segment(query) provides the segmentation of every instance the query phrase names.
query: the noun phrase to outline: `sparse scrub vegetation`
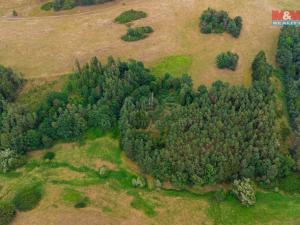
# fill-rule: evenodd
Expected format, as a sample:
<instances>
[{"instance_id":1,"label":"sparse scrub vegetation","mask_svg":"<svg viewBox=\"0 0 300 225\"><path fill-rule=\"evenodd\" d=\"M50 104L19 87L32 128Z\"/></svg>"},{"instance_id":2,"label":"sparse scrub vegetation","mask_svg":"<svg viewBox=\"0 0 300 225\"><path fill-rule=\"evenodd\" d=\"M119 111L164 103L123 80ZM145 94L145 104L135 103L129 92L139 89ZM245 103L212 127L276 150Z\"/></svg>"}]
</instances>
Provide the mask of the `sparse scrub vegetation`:
<instances>
[{"instance_id":1,"label":"sparse scrub vegetation","mask_svg":"<svg viewBox=\"0 0 300 225\"><path fill-rule=\"evenodd\" d=\"M55 157L55 153L53 152L48 152L44 154L43 159L47 161L53 160Z\"/></svg>"},{"instance_id":2,"label":"sparse scrub vegetation","mask_svg":"<svg viewBox=\"0 0 300 225\"><path fill-rule=\"evenodd\" d=\"M131 9L132 10L125 11L119 15L119 16L115 18L115 22L118 23L123 24L131 22L140 19L148 17L146 13L142 11L138 11Z\"/></svg>"},{"instance_id":3,"label":"sparse scrub vegetation","mask_svg":"<svg viewBox=\"0 0 300 225\"><path fill-rule=\"evenodd\" d=\"M219 69L225 69L225 68L229 69L233 71L235 71L238 63L239 58L238 54L227 51L229 52L219 54L216 59L216 63Z\"/></svg>"},{"instance_id":4,"label":"sparse scrub vegetation","mask_svg":"<svg viewBox=\"0 0 300 225\"><path fill-rule=\"evenodd\" d=\"M142 197L137 193L132 191L127 193L132 196L133 196L133 199L131 203L131 206L136 209L143 211L147 216L152 217L156 215L157 213L153 204Z\"/></svg>"},{"instance_id":5,"label":"sparse scrub vegetation","mask_svg":"<svg viewBox=\"0 0 300 225\"><path fill-rule=\"evenodd\" d=\"M148 37L150 33L154 32L153 31L152 27L148 26L144 27L140 27L132 28L128 28L127 32L128 33L124 35L120 38L124 41L131 42L140 40L144 39Z\"/></svg>"},{"instance_id":6,"label":"sparse scrub vegetation","mask_svg":"<svg viewBox=\"0 0 300 225\"><path fill-rule=\"evenodd\" d=\"M200 18L200 24L201 32L206 34L213 33L222 33L226 31L226 32L230 33L233 37L238 38L240 35L242 27L242 19L239 15L233 19L230 18L227 12L223 11L217 11L213 9L209 8L208 9L204 11Z\"/></svg>"}]
</instances>

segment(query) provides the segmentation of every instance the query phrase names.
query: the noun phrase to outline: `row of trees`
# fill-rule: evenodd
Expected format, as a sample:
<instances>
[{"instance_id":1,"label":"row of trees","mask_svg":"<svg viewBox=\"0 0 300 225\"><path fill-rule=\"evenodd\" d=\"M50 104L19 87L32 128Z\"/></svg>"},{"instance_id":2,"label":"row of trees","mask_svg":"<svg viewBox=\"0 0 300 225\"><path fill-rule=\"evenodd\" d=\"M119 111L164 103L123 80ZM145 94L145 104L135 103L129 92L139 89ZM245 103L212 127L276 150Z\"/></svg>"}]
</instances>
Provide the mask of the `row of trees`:
<instances>
[{"instance_id":1,"label":"row of trees","mask_svg":"<svg viewBox=\"0 0 300 225\"><path fill-rule=\"evenodd\" d=\"M287 26L282 28L279 38L278 45L276 60L282 71L282 79L284 87L286 103L290 121L290 124L294 131L295 135L292 145L291 150L292 155L294 156L298 163L298 168L300 171L300 29L293 26Z\"/></svg>"},{"instance_id":2,"label":"row of trees","mask_svg":"<svg viewBox=\"0 0 300 225\"><path fill-rule=\"evenodd\" d=\"M264 52L259 52L253 64L253 86L249 88L241 87L233 87L219 81L215 82L210 89L202 86L193 92L191 79L184 77L180 79L174 79L168 76L158 81L158 89L151 89L151 87L144 87L145 91L138 98L128 97L125 102L121 112L120 128L121 132L121 146L130 158L138 162L143 171L149 173L162 180L169 180L178 184L206 184L236 179L242 177L256 178L258 180L268 183L279 177L287 175L288 167L291 158L279 153L279 143L275 126L276 116L273 91L268 78L272 74L271 66L267 64Z\"/></svg>"},{"instance_id":3,"label":"row of trees","mask_svg":"<svg viewBox=\"0 0 300 225\"><path fill-rule=\"evenodd\" d=\"M201 32L206 34L211 33L222 33L226 31L226 32L230 33L233 37L238 38L240 35L242 27L242 19L239 15L233 19L231 19L226 11L217 11L213 9L209 8L203 12L200 18L200 24Z\"/></svg>"}]
</instances>

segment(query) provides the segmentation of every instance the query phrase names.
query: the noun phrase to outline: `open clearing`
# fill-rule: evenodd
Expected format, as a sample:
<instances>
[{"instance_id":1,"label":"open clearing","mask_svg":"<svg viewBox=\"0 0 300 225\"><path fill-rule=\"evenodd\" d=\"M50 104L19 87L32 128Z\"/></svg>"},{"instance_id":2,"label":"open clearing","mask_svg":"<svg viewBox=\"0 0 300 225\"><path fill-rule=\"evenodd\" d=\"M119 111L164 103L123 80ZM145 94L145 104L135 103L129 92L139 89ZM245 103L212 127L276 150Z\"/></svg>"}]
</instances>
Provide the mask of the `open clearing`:
<instances>
[{"instance_id":1,"label":"open clearing","mask_svg":"<svg viewBox=\"0 0 300 225\"><path fill-rule=\"evenodd\" d=\"M271 26L271 9L300 8L300 2L293 0L255 0L251 1L229 0L167 0L163 1L157 0L146 1L142 0L127 0L91 7L81 7L57 13L51 12L44 13L39 10L42 1L9 0L11 1L0 1L1 7L0 11L5 17L0 18L0 63L22 72L28 78L43 78L55 77L72 71L75 59L85 62L92 56L97 56L104 60L110 55L124 59L132 58L144 61L147 66L152 66L169 56L178 55L191 57L192 62L188 70L196 85L203 84L210 84L217 79L236 84L250 84L250 68L252 60L259 50L265 50L270 61L274 63L274 58L279 29ZM218 34L204 35L199 32L198 21L200 14L209 7L226 10L233 17L238 15L242 16L244 25L240 38L236 39L227 34ZM120 38L126 31L126 26L113 23L113 19L122 12L131 8L147 12L149 16L145 19L134 22L134 25L151 25L155 31L150 37L144 40L132 43L123 42ZM236 52L241 56L238 68L235 72L218 70L215 65L215 57L222 51L229 50ZM7 17L14 7L20 13L18 18Z\"/></svg>"}]
</instances>

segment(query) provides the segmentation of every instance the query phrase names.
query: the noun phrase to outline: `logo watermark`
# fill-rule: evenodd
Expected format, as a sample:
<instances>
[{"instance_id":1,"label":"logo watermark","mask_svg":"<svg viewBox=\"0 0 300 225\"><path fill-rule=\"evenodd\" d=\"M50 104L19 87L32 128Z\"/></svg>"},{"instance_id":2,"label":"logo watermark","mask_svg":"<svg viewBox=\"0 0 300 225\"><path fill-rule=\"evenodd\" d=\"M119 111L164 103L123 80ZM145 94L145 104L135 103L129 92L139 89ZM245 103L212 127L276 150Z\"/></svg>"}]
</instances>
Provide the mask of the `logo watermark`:
<instances>
[{"instance_id":1,"label":"logo watermark","mask_svg":"<svg viewBox=\"0 0 300 225\"><path fill-rule=\"evenodd\" d=\"M300 26L300 10L273 10L272 13L272 25L275 26L282 26L287 25Z\"/></svg>"}]
</instances>

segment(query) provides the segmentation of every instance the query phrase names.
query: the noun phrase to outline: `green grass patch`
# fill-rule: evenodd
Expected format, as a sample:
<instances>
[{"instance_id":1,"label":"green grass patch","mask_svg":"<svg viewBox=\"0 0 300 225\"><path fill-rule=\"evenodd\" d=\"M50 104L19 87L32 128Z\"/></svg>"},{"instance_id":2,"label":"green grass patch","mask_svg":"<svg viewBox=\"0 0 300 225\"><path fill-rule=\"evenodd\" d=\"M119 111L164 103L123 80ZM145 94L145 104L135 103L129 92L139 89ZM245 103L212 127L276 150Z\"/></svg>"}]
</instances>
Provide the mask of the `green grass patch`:
<instances>
[{"instance_id":1,"label":"green grass patch","mask_svg":"<svg viewBox=\"0 0 300 225\"><path fill-rule=\"evenodd\" d=\"M128 28L127 33L121 37L122 40L127 42L131 42L140 40L144 39L148 37L150 33L154 32L153 31L152 27L148 26L144 27L140 27L132 28Z\"/></svg>"},{"instance_id":2,"label":"green grass patch","mask_svg":"<svg viewBox=\"0 0 300 225\"><path fill-rule=\"evenodd\" d=\"M81 192L71 188L68 188L64 189L63 195L63 199L65 202L74 203L78 202L79 201L84 198L83 194Z\"/></svg>"},{"instance_id":3,"label":"green grass patch","mask_svg":"<svg viewBox=\"0 0 300 225\"><path fill-rule=\"evenodd\" d=\"M146 13L142 11L137 11L132 9L127 11L122 12L119 16L115 18L115 22L118 23L123 24L134 21L140 19L148 17Z\"/></svg>"},{"instance_id":4,"label":"green grass patch","mask_svg":"<svg viewBox=\"0 0 300 225\"><path fill-rule=\"evenodd\" d=\"M102 138L96 141L91 144L90 145L86 151L86 152L88 156L93 158L96 157L109 162L119 165L121 162L121 151L120 149L117 141L108 137L104 138Z\"/></svg>"},{"instance_id":5,"label":"green grass patch","mask_svg":"<svg viewBox=\"0 0 300 225\"><path fill-rule=\"evenodd\" d=\"M145 215L150 216L148 217L153 217L157 215L157 211L156 213L154 204L142 197L141 197L139 193L132 191L128 192L128 194L134 197L131 203L131 206L136 209L139 210L143 211Z\"/></svg>"},{"instance_id":6,"label":"green grass patch","mask_svg":"<svg viewBox=\"0 0 300 225\"><path fill-rule=\"evenodd\" d=\"M43 191L43 187L42 184L38 183L37 183L35 184L34 184L22 187L23 188L18 189L13 200L13 202L16 208L21 211L29 211L35 208L38 204L42 198Z\"/></svg>"},{"instance_id":7,"label":"green grass patch","mask_svg":"<svg viewBox=\"0 0 300 225\"><path fill-rule=\"evenodd\" d=\"M151 70L154 75L158 76L162 76L168 73L174 76L180 76L184 74L188 74L192 63L192 57L190 56L185 55L182 55L178 56L170 56L162 59L160 62L153 66Z\"/></svg>"},{"instance_id":8,"label":"green grass patch","mask_svg":"<svg viewBox=\"0 0 300 225\"><path fill-rule=\"evenodd\" d=\"M243 206L238 202L234 196L230 195L227 196L224 202L219 203L210 198L209 197L209 201L211 205L208 211L208 215L213 219L215 224L229 225L233 225L238 224L240 225L247 224L251 225L256 224L272 224L272 222L284 221L288 221L292 222L294 220L299 219L300 211L300 196L296 196L284 195L277 193L269 192L265 193L259 192L257 194L257 202L255 206L246 208L248 207Z\"/></svg>"},{"instance_id":9,"label":"green grass patch","mask_svg":"<svg viewBox=\"0 0 300 225\"><path fill-rule=\"evenodd\" d=\"M11 178L18 178L22 176L22 173L20 172L15 171L11 171L9 172L5 172L7 173L1 172L0 173L0 177Z\"/></svg>"},{"instance_id":10,"label":"green grass patch","mask_svg":"<svg viewBox=\"0 0 300 225\"><path fill-rule=\"evenodd\" d=\"M77 208L83 208L87 206L90 202L90 199L87 197L81 192L74 189L68 188L64 190L63 197L64 201L67 202L74 204L74 207Z\"/></svg>"},{"instance_id":11,"label":"green grass patch","mask_svg":"<svg viewBox=\"0 0 300 225\"><path fill-rule=\"evenodd\" d=\"M296 174L292 174L287 177L279 181L279 189L289 193L300 193L300 175Z\"/></svg>"}]
</instances>

